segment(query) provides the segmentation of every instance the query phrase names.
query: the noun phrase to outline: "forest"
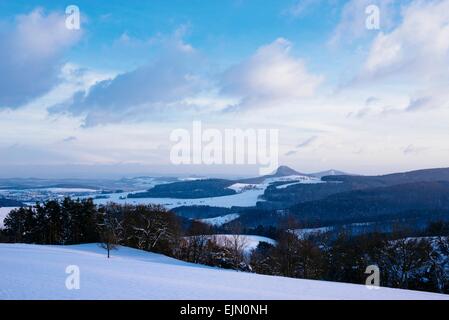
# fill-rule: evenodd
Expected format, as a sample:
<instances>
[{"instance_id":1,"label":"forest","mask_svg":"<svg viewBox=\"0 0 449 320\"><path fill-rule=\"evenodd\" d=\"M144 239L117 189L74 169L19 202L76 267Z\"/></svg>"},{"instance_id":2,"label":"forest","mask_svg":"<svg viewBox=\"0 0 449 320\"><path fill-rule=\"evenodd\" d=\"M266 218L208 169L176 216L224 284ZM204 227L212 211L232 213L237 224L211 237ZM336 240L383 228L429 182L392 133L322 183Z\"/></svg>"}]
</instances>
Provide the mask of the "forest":
<instances>
[{"instance_id":1,"label":"forest","mask_svg":"<svg viewBox=\"0 0 449 320\"><path fill-rule=\"evenodd\" d=\"M225 229L218 230L199 221L182 218L160 206L150 205L140 205L136 206L111 204L100 206L95 205L91 199L77 200L67 198L62 201L53 200L14 210L5 218L4 229L0 229L0 242L23 243L53 245L66 245L88 243L100 243L108 257L113 254L118 245L126 246L165 255L189 262L248 272L286 277L365 284L367 267L374 265L380 269L380 286L445 293L449 293L449 223L441 221L433 222L423 231L419 232L398 227L392 232L385 233L375 232L356 236L343 232L332 238L324 234L300 238L292 230L299 224L296 216L286 216L278 226L268 228L261 226L250 230L242 229L238 222L228 224ZM245 249L245 238L241 233L249 233L269 236L276 241L275 246L261 241L257 248L249 253ZM217 240L217 233L226 233L231 235L225 242Z\"/></svg>"}]
</instances>

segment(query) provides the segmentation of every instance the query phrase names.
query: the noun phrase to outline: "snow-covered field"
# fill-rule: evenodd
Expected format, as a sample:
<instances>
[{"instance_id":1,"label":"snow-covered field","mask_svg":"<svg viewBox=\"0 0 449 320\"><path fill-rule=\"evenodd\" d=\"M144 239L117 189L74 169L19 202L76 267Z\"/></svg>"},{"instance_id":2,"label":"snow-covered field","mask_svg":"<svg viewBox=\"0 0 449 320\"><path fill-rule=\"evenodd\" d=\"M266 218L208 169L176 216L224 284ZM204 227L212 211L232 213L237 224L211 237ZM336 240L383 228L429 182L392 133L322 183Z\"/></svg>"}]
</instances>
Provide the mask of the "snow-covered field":
<instances>
[{"instance_id":1,"label":"snow-covered field","mask_svg":"<svg viewBox=\"0 0 449 320\"><path fill-rule=\"evenodd\" d=\"M186 263L160 255L123 247L112 253L112 258L108 260L103 249L99 248L97 244L70 246L45 246L14 244L0 244L0 299L172 299L183 300L187 299L220 300L302 299L449 299L449 296L428 293L390 289L369 290L364 286L266 276L219 269ZM68 290L65 285L67 277L66 270L67 266L78 266L80 273L80 290Z\"/></svg>"},{"instance_id":2,"label":"snow-covered field","mask_svg":"<svg viewBox=\"0 0 449 320\"><path fill-rule=\"evenodd\" d=\"M324 181L323 181L319 178L301 175L289 175L291 176L286 176L269 178L264 181L264 183L283 182L287 182L308 184L325 183Z\"/></svg>"},{"instance_id":3,"label":"snow-covered field","mask_svg":"<svg viewBox=\"0 0 449 320\"><path fill-rule=\"evenodd\" d=\"M249 190L255 189L259 189L261 188L265 189L263 185L255 184L237 183L236 183L226 188L236 191L238 193Z\"/></svg>"},{"instance_id":4,"label":"snow-covered field","mask_svg":"<svg viewBox=\"0 0 449 320\"><path fill-rule=\"evenodd\" d=\"M226 196L195 199L158 198L126 198L130 192L110 194L108 199L95 199L94 202L98 204L105 204L109 202L113 202L121 204L131 204L135 205L140 204L157 204L162 205L169 209L171 209L182 206L208 206L230 208L234 206L241 207L250 207L255 206L258 201L264 201L260 198L264 193L265 189L272 183L279 182L291 182L291 184L305 183L309 184L318 183L324 183L319 178L297 175L287 176L282 177L268 178L261 184L249 184L237 183L227 188L237 191L237 194ZM131 192L134 193L145 192L145 190Z\"/></svg>"},{"instance_id":5,"label":"snow-covered field","mask_svg":"<svg viewBox=\"0 0 449 320\"><path fill-rule=\"evenodd\" d=\"M300 239L304 239L312 235L319 235L333 230L333 227L323 227L319 228L315 228L297 229L291 231Z\"/></svg>"},{"instance_id":6,"label":"snow-covered field","mask_svg":"<svg viewBox=\"0 0 449 320\"><path fill-rule=\"evenodd\" d=\"M243 250L246 254L250 254L254 249L256 249L260 242L265 242L274 245L276 244L276 241L270 238L265 237L261 236L251 235L242 235L222 234L217 235L211 235L210 238L213 238L215 242L219 245L224 246L231 245L237 243Z\"/></svg>"},{"instance_id":7,"label":"snow-covered field","mask_svg":"<svg viewBox=\"0 0 449 320\"><path fill-rule=\"evenodd\" d=\"M61 194L70 193L87 193L91 192L92 193L98 191L94 189L80 188L42 188L40 189L36 189L39 190L46 191L54 193L63 193Z\"/></svg>"},{"instance_id":8,"label":"snow-covered field","mask_svg":"<svg viewBox=\"0 0 449 320\"><path fill-rule=\"evenodd\" d=\"M0 228L4 227L3 226L3 222L5 218L12 210L17 209L17 207L0 207Z\"/></svg>"},{"instance_id":9,"label":"snow-covered field","mask_svg":"<svg viewBox=\"0 0 449 320\"><path fill-rule=\"evenodd\" d=\"M236 213L232 214L230 214L222 216L212 218L204 219L200 219L201 222L208 224L212 226L216 226L218 227L235 220L239 218L240 215Z\"/></svg>"},{"instance_id":10,"label":"snow-covered field","mask_svg":"<svg viewBox=\"0 0 449 320\"><path fill-rule=\"evenodd\" d=\"M356 229L365 229L369 227L375 223L369 222L367 223L355 223L338 226L333 226L314 228L296 229L291 231L294 233L301 239L304 239L311 236L315 236L323 234L341 229L342 230L348 230L348 231Z\"/></svg>"},{"instance_id":11,"label":"snow-covered field","mask_svg":"<svg viewBox=\"0 0 449 320\"><path fill-rule=\"evenodd\" d=\"M311 184L326 183L319 178L306 176L284 176L286 177L277 178L276 177L274 181L271 182L287 182L291 181L290 183L284 184L276 187L276 189L285 189L293 185L302 184ZM270 179L268 182L271 183Z\"/></svg>"},{"instance_id":12,"label":"snow-covered field","mask_svg":"<svg viewBox=\"0 0 449 320\"><path fill-rule=\"evenodd\" d=\"M108 199L96 199L93 201L97 204L105 204L109 202L114 202L120 204L130 204L134 205L141 204L157 204L162 205L169 209L171 209L182 206L205 206L205 205L217 207L231 208L232 206L248 207L254 206L260 200L259 197L264 193L264 189L255 189L246 191L233 195L228 196L193 199L156 198L126 198L129 193L118 193L110 195ZM132 193L137 193L137 191Z\"/></svg>"}]
</instances>

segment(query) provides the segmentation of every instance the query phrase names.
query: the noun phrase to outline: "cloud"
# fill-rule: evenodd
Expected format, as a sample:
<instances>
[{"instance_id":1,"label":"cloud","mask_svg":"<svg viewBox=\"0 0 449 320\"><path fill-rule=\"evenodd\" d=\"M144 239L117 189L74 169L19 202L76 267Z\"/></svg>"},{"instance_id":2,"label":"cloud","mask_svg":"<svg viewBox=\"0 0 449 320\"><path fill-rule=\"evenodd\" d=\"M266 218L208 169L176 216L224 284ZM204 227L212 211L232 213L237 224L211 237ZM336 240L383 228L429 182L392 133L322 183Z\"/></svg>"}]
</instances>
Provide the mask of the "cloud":
<instances>
[{"instance_id":1,"label":"cloud","mask_svg":"<svg viewBox=\"0 0 449 320\"><path fill-rule=\"evenodd\" d=\"M317 136L313 136L309 138L296 146L297 149L304 148L310 145L317 140L318 137Z\"/></svg>"},{"instance_id":2,"label":"cloud","mask_svg":"<svg viewBox=\"0 0 449 320\"><path fill-rule=\"evenodd\" d=\"M298 99L313 96L318 87L323 82L323 77L309 73L303 60L292 55L291 51L292 45L287 39L279 38L272 43L261 47L257 51L254 55L239 64L232 67L224 74L222 81L222 93L240 97L242 101L281 100Z\"/></svg>"},{"instance_id":3,"label":"cloud","mask_svg":"<svg viewBox=\"0 0 449 320\"><path fill-rule=\"evenodd\" d=\"M291 5L288 9L284 11L284 14L292 16L297 18L302 16L307 12L313 8L314 8L320 5L320 3L324 0L296 0L293 5Z\"/></svg>"},{"instance_id":4,"label":"cloud","mask_svg":"<svg viewBox=\"0 0 449 320\"><path fill-rule=\"evenodd\" d=\"M403 149L404 156L405 155L414 155L419 154L427 150L427 148L421 147L415 147L414 145L410 145Z\"/></svg>"},{"instance_id":5,"label":"cloud","mask_svg":"<svg viewBox=\"0 0 449 320\"><path fill-rule=\"evenodd\" d=\"M160 40L160 50L156 59L131 71L122 73L111 79L105 80L97 83L87 90L78 92L70 103L64 109L75 115L85 115L85 126L94 126L100 124L129 120L148 119L155 116L158 111L165 112L169 110L186 107L185 99L193 96L204 88L206 84L201 75L201 59L194 49L180 39L181 33L177 31L173 38Z\"/></svg>"},{"instance_id":6,"label":"cloud","mask_svg":"<svg viewBox=\"0 0 449 320\"><path fill-rule=\"evenodd\" d=\"M410 103L407 108L407 111L416 111L421 109L428 108L431 104L433 99L430 97L419 97L421 98L414 99L410 101Z\"/></svg>"},{"instance_id":7,"label":"cloud","mask_svg":"<svg viewBox=\"0 0 449 320\"><path fill-rule=\"evenodd\" d=\"M375 5L379 7L380 11L380 29L385 30L391 28L394 22L395 13L394 0L350 0L344 5L342 9L340 21L334 30L329 43L332 45L337 45L341 43L350 42L364 37L373 34L373 30L368 30L366 27L367 14L366 13L366 8L371 5Z\"/></svg>"},{"instance_id":8,"label":"cloud","mask_svg":"<svg viewBox=\"0 0 449 320\"><path fill-rule=\"evenodd\" d=\"M285 156L286 156L289 157L287 156L292 156L296 154L297 152L297 150L290 150L292 151L288 151L286 154L285 152Z\"/></svg>"},{"instance_id":9,"label":"cloud","mask_svg":"<svg viewBox=\"0 0 449 320\"><path fill-rule=\"evenodd\" d=\"M380 100L380 99L376 97L372 96L368 98L367 98L365 102L365 105L368 106L375 104L376 104L381 101Z\"/></svg>"},{"instance_id":10,"label":"cloud","mask_svg":"<svg viewBox=\"0 0 449 320\"><path fill-rule=\"evenodd\" d=\"M169 116L180 116L190 111L201 112L213 112L245 108L256 104L260 106L260 102L273 105L273 101L290 101L312 96L323 79L321 76L314 75L308 72L304 62L291 54L291 43L281 38L268 45L259 48L254 55L240 63L231 67L219 76L210 74L207 60L189 44L182 40L186 28L181 28L168 38L159 37L155 40L160 47L158 57L153 61L128 72L121 73L114 78L99 82L87 90L78 92L69 104L58 106L58 111L67 111L74 115L85 117L85 126L94 126L108 123L165 118Z\"/></svg>"},{"instance_id":11,"label":"cloud","mask_svg":"<svg viewBox=\"0 0 449 320\"><path fill-rule=\"evenodd\" d=\"M449 106L449 92L447 92L447 87L442 88L435 88L432 90L423 90L425 91L422 95L418 95L410 99L410 101L405 110L410 112L426 110L431 110L439 108L444 108Z\"/></svg>"},{"instance_id":12,"label":"cloud","mask_svg":"<svg viewBox=\"0 0 449 320\"><path fill-rule=\"evenodd\" d=\"M78 139L74 136L70 136L68 137L63 139L62 142L67 143L69 143L77 140Z\"/></svg>"},{"instance_id":13,"label":"cloud","mask_svg":"<svg viewBox=\"0 0 449 320\"><path fill-rule=\"evenodd\" d=\"M394 73L400 72L427 77L442 73L447 74L447 64L449 60L449 0L444 0L440 1L415 1L411 4L403 9L402 16L402 23L396 28L388 33L380 32L373 42L368 56L364 66L364 76L373 77L385 76ZM441 66L446 66L446 68L441 69Z\"/></svg>"},{"instance_id":14,"label":"cloud","mask_svg":"<svg viewBox=\"0 0 449 320\"><path fill-rule=\"evenodd\" d=\"M46 14L42 9L36 9L28 14L17 16L12 24L4 22L0 24L0 107L16 108L49 91L58 81L58 76L63 62L62 58L65 51L77 43L83 33L79 30L68 30L65 26L65 16L55 13Z\"/></svg>"},{"instance_id":15,"label":"cloud","mask_svg":"<svg viewBox=\"0 0 449 320\"><path fill-rule=\"evenodd\" d=\"M426 1L416 0L402 7L401 19L398 25L389 32L381 32L373 39L362 67L351 84L356 85L368 85L372 88L376 83L381 84L391 80L393 85L401 84L401 93L409 96L409 103L402 107L402 111L420 111L449 106L448 100L449 96L447 89L449 82L449 0Z\"/></svg>"},{"instance_id":16,"label":"cloud","mask_svg":"<svg viewBox=\"0 0 449 320\"><path fill-rule=\"evenodd\" d=\"M360 119L365 117L371 113L372 112L371 108L367 107L363 107L365 108L362 108L356 112L353 112L349 113L347 117L349 118L354 117Z\"/></svg>"},{"instance_id":17,"label":"cloud","mask_svg":"<svg viewBox=\"0 0 449 320\"><path fill-rule=\"evenodd\" d=\"M313 136L296 145L294 149L289 151L286 154L285 152L285 156L292 156L296 154L299 150L307 147L313 144L318 138L317 136Z\"/></svg>"}]
</instances>

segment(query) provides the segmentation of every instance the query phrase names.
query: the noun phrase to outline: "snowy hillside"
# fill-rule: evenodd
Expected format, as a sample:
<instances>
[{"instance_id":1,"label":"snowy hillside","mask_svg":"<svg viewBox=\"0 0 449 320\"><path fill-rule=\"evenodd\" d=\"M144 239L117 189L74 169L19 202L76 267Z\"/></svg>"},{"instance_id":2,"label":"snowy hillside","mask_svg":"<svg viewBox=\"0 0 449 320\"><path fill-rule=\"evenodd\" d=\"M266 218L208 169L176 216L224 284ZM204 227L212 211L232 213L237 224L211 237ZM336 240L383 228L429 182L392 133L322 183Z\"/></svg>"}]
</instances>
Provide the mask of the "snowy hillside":
<instances>
[{"instance_id":1,"label":"snowy hillside","mask_svg":"<svg viewBox=\"0 0 449 320\"><path fill-rule=\"evenodd\" d=\"M103 250L95 244L62 247L58 246L40 246L17 244L0 244L0 299L252 299L256 300L261 299L449 299L449 296L427 293L391 289L369 290L365 286L265 276L218 269L186 263L160 255L123 247L112 253L112 258L108 260ZM67 275L65 272L68 265L77 265L80 271L80 290L68 290L65 285Z\"/></svg>"},{"instance_id":2,"label":"snowy hillside","mask_svg":"<svg viewBox=\"0 0 449 320\"><path fill-rule=\"evenodd\" d=\"M240 216L239 214L235 213L234 214L230 214L222 216L214 217L215 218L200 219L200 221L206 224L208 224L212 226L216 226L218 227L235 220L239 218Z\"/></svg>"},{"instance_id":3,"label":"snowy hillside","mask_svg":"<svg viewBox=\"0 0 449 320\"><path fill-rule=\"evenodd\" d=\"M226 188L236 191L236 194L224 196L203 198L188 199L170 198L128 198L129 193L137 193L144 192L147 190L110 194L105 198L98 198L93 200L97 204L105 204L109 202L113 202L121 204L129 204L133 205L144 204L158 204L170 209L182 206L207 206L229 208L234 206L241 207L250 207L255 206L258 201L264 201L260 197L263 195L266 189L270 184L282 182L287 184L278 188L285 188L291 185L298 184L309 184L324 183L321 179L302 175L287 175L289 176L272 177L266 178L260 183L236 183Z\"/></svg>"},{"instance_id":4,"label":"snowy hillside","mask_svg":"<svg viewBox=\"0 0 449 320\"><path fill-rule=\"evenodd\" d=\"M224 234L218 234L216 235L206 236L220 246L226 247L227 246L232 246L236 244L241 247L245 254L249 254L257 248L260 242L265 242L272 245L276 245L276 241L270 238L265 237L261 236L251 235Z\"/></svg>"}]
</instances>

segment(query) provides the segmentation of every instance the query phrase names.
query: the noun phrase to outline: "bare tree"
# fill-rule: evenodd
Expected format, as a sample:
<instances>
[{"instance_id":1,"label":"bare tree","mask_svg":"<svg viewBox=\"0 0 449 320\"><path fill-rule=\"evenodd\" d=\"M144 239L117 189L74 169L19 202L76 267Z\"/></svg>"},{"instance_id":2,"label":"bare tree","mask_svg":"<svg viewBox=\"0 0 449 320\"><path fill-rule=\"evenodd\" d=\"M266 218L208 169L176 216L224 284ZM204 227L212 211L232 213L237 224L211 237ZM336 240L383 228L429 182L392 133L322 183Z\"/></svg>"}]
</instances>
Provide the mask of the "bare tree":
<instances>
[{"instance_id":1,"label":"bare tree","mask_svg":"<svg viewBox=\"0 0 449 320\"><path fill-rule=\"evenodd\" d=\"M184 251L186 259L191 262L198 263L204 263L207 258L205 257L208 244L211 240L210 234L211 232L211 227L201 222L197 221L192 221L191 225L187 232L187 237L184 238L184 242L185 246Z\"/></svg>"},{"instance_id":2,"label":"bare tree","mask_svg":"<svg viewBox=\"0 0 449 320\"><path fill-rule=\"evenodd\" d=\"M110 259L110 251L116 249L120 241L121 223L119 219L115 216L112 211L106 210L103 216L103 221L98 224L101 243L100 245L102 248L107 250L107 258Z\"/></svg>"},{"instance_id":3,"label":"bare tree","mask_svg":"<svg viewBox=\"0 0 449 320\"><path fill-rule=\"evenodd\" d=\"M248 238L241 234L242 227L240 223L231 223L228 228L230 235L223 239L223 243L224 247L228 249L229 251L231 262L236 268L239 268L241 264L245 262L245 258L249 260L249 256L245 257L245 253L246 249L248 245Z\"/></svg>"},{"instance_id":4,"label":"bare tree","mask_svg":"<svg viewBox=\"0 0 449 320\"><path fill-rule=\"evenodd\" d=\"M429 242L424 239L404 238L392 241L383 249L383 270L388 270L388 274L387 276L393 286L406 289L409 288L409 283L413 278L417 278L428 268L430 261L429 257L432 249Z\"/></svg>"},{"instance_id":5,"label":"bare tree","mask_svg":"<svg viewBox=\"0 0 449 320\"><path fill-rule=\"evenodd\" d=\"M449 237L440 236L433 239L431 243L432 249L430 256L432 277L434 278L435 285L437 290L441 293L446 293L449 289Z\"/></svg>"}]
</instances>

